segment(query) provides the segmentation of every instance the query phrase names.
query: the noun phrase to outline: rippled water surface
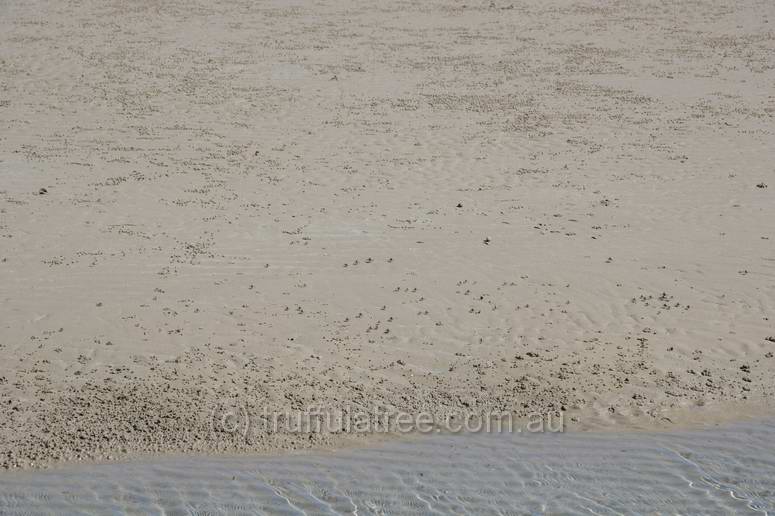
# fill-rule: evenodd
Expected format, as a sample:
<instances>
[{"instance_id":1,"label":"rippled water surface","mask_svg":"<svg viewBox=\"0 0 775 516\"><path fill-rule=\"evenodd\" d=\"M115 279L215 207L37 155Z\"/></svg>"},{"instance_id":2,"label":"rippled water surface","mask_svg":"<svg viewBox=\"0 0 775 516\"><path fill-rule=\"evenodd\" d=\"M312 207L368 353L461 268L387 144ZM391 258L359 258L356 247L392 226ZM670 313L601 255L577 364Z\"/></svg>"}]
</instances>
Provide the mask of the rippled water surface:
<instances>
[{"instance_id":1,"label":"rippled water surface","mask_svg":"<svg viewBox=\"0 0 775 516\"><path fill-rule=\"evenodd\" d=\"M6 473L0 474L0 514L57 513L101 514L116 513L195 514L448 514L561 513L576 512L603 514L656 512L679 513L767 513L775 510L775 421L733 425L709 430L667 433L596 434L592 433L438 436L386 444L372 449L279 458L204 459L194 458L123 464L95 465L40 472Z\"/></svg>"}]
</instances>

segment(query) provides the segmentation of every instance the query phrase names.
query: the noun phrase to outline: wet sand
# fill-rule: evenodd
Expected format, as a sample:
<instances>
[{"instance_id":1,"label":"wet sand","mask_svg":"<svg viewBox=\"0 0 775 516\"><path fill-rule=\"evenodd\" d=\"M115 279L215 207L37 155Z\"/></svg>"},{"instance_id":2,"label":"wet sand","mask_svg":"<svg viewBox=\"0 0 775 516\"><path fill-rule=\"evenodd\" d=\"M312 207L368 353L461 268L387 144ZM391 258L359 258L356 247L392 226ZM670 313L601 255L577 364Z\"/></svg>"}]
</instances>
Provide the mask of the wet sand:
<instances>
[{"instance_id":1,"label":"wet sand","mask_svg":"<svg viewBox=\"0 0 775 516\"><path fill-rule=\"evenodd\" d=\"M363 436L266 432L250 436L213 426L214 414L384 405L408 413L566 413L579 428L675 426L702 411L771 413L775 336L775 158L774 3L699 0L674 6L644 2L237 2L1 1L0 32L0 466L11 468L166 453L277 452L369 441Z\"/></svg>"}]
</instances>

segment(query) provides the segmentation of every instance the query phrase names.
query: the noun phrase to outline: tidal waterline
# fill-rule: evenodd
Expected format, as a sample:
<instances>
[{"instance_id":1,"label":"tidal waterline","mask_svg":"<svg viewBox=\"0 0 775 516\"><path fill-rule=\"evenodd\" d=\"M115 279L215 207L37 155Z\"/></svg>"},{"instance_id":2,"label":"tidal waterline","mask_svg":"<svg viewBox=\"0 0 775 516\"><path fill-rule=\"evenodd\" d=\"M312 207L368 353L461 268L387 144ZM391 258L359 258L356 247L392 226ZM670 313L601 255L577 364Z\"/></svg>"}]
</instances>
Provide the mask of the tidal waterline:
<instances>
[{"instance_id":1,"label":"tidal waterline","mask_svg":"<svg viewBox=\"0 0 775 516\"><path fill-rule=\"evenodd\" d=\"M739 513L769 513L775 510L775 419L726 425L702 430L669 432L504 434L440 435L384 443L373 448L281 457L210 458L192 457L117 464L84 465L46 471L0 473L0 514L95 514L118 513L177 514L448 514L557 513L580 512L604 514L655 512L720 514Z\"/></svg>"}]
</instances>

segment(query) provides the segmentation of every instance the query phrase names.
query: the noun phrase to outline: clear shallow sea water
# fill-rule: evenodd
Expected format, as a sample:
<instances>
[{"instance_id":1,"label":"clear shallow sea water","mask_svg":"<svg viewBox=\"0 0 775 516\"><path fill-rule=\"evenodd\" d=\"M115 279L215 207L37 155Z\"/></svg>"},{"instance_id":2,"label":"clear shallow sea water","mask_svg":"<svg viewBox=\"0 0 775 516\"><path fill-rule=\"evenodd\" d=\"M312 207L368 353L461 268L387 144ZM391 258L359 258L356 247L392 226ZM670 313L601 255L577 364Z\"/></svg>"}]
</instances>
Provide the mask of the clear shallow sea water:
<instances>
[{"instance_id":1,"label":"clear shallow sea water","mask_svg":"<svg viewBox=\"0 0 775 516\"><path fill-rule=\"evenodd\" d=\"M0 473L0 514L456 514L504 514L557 513L614 514L627 513L738 514L775 512L775 420L724 426L706 430L659 433L484 434L430 437L390 442L373 448L322 454L279 457L162 459L146 462L78 466L48 471Z\"/></svg>"}]
</instances>

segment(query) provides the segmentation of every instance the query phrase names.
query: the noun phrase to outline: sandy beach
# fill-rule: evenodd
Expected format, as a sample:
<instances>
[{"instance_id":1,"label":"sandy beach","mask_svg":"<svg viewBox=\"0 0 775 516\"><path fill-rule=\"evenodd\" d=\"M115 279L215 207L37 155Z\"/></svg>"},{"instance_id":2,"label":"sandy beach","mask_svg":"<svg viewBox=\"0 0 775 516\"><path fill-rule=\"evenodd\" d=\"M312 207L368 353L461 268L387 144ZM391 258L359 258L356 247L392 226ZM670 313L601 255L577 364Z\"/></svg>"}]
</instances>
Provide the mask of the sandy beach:
<instances>
[{"instance_id":1,"label":"sandy beach","mask_svg":"<svg viewBox=\"0 0 775 516\"><path fill-rule=\"evenodd\" d=\"M768 0L628 1L198 1L157 2L0 0L0 468L27 468L81 460L107 460L152 454L271 453L368 441L370 436L335 432L243 432L221 426L225 412L248 418L263 411L384 407L441 418L450 413L565 414L572 428L673 428L692 421L775 414L770 399L775 389L775 5Z\"/></svg>"}]
</instances>

